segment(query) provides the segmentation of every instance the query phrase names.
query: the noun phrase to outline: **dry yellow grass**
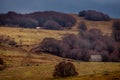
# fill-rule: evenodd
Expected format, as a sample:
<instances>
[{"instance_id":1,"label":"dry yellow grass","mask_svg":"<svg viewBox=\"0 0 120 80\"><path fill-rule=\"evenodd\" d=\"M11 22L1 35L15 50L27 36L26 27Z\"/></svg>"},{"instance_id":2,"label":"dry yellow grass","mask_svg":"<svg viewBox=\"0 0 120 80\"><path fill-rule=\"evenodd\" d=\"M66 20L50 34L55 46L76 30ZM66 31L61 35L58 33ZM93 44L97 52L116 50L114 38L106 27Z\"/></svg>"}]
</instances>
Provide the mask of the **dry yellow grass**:
<instances>
[{"instance_id":1,"label":"dry yellow grass","mask_svg":"<svg viewBox=\"0 0 120 80\"><path fill-rule=\"evenodd\" d=\"M112 25L114 20L108 21L94 21L86 20L82 17L77 16L79 15L73 14L71 15L76 18L77 22L73 28L71 29L76 30L77 30L77 26L79 25L81 21L84 21L86 24L88 28L89 29L94 28L99 29L105 34L111 34L112 30L111 27L112 29Z\"/></svg>"},{"instance_id":2,"label":"dry yellow grass","mask_svg":"<svg viewBox=\"0 0 120 80\"><path fill-rule=\"evenodd\" d=\"M30 45L28 46L22 46L23 48L27 50L32 49L30 48L34 46L34 44L38 44L45 38L51 38L60 39L66 34L77 34L78 32L77 31L73 31L69 30L70 31L66 30L61 31L55 30L51 30L37 29L31 29L17 28L4 27L0 27L0 35L4 35L9 36L12 38L14 38L17 43L20 44L22 43L22 45Z\"/></svg>"},{"instance_id":3,"label":"dry yellow grass","mask_svg":"<svg viewBox=\"0 0 120 80\"><path fill-rule=\"evenodd\" d=\"M0 27L0 35L5 35L9 36L13 38L14 38L19 44L21 40L25 46L26 45L35 44L40 42L45 38L49 37L58 39L62 39L60 38L63 37L64 34L73 34L71 33L76 34L78 33L75 31L71 31L63 30L65 31L51 30L37 29L31 29L17 28L4 27Z\"/></svg>"},{"instance_id":4,"label":"dry yellow grass","mask_svg":"<svg viewBox=\"0 0 120 80\"><path fill-rule=\"evenodd\" d=\"M7 51L1 50L0 51L4 57L3 57L6 63L8 68L2 71L0 71L0 80L32 80L109 80L107 79L111 80L115 78L116 78L120 79L120 63L110 62L80 62L72 60L71 62L75 65L77 72L78 70L79 75L74 77L60 78L53 78L52 74L54 70L55 65L59 63L60 61L67 60L56 56L55 56L48 54L43 54L43 53L38 55L32 54L32 56L31 60L37 63L34 63L39 65L35 66L37 65L27 66L21 66L23 60L25 61L28 59L24 58L28 53L24 51L17 51L15 47L14 49L8 49Z\"/></svg>"},{"instance_id":5,"label":"dry yellow grass","mask_svg":"<svg viewBox=\"0 0 120 80\"><path fill-rule=\"evenodd\" d=\"M53 78L52 74L54 70L55 65L59 63L60 61L67 60L59 57L48 54L43 53L38 55L32 54L31 60L36 63L31 66L25 66L21 65L23 60L24 61L26 62L27 59L25 58L28 53L28 52L16 49L17 48L7 48L7 50L0 49L0 55L3 55L3 59L4 59L6 64L8 68L2 71L0 71L0 80L32 80L64 80L96 80L105 80L107 79L112 80L114 78L119 78L120 80L119 74L120 76L120 63L110 62L81 62L72 60L71 62L75 65L77 72L78 70L79 75L74 77L62 78ZM38 64L37 66L35 65Z\"/></svg>"},{"instance_id":6,"label":"dry yellow grass","mask_svg":"<svg viewBox=\"0 0 120 80\"><path fill-rule=\"evenodd\" d=\"M52 63L57 61L61 61L62 59L62 58L52 55L44 53L39 54L41 55L32 54L29 52L22 49L7 47L6 47L2 49L1 48L2 47L4 47L0 45L0 57L1 57L5 60L4 61L8 67L17 67L23 65L21 64L29 60L30 60L34 63L39 63L37 64L44 63ZM29 59L28 60L29 55L29 53L31 58Z\"/></svg>"},{"instance_id":7,"label":"dry yellow grass","mask_svg":"<svg viewBox=\"0 0 120 80\"><path fill-rule=\"evenodd\" d=\"M54 70L54 66L59 62L54 63L56 62L52 62L47 63L39 64L39 66L27 66L15 67L9 68L1 72L0 73L0 80L27 80L25 79L30 80L112 80L112 78L119 78L118 80L120 79L120 64L118 63L93 63L81 62L79 65L77 62L73 62L75 65L79 74L79 75L74 77L60 78L53 78L52 74Z\"/></svg>"}]
</instances>

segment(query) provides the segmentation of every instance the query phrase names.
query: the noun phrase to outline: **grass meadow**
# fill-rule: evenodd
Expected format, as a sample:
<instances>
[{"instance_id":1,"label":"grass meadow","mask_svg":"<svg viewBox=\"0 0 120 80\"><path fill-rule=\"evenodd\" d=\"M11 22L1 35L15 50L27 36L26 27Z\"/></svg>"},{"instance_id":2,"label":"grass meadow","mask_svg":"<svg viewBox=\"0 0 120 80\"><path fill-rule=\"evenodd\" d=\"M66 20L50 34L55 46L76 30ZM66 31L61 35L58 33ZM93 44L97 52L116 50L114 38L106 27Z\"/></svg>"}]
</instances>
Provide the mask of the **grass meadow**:
<instances>
[{"instance_id":1,"label":"grass meadow","mask_svg":"<svg viewBox=\"0 0 120 80\"><path fill-rule=\"evenodd\" d=\"M76 25L70 30L65 30L59 31L53 30L35 29L30 29L16 28L4 27L0 27L0 35L4 35L12 37L18 44L21 44L24 45L20 48L14 48L6 46L7 47L3 46L0 45L0 55L4 60L7 67L5 70L1 71L0 72L0 80L120 80L120 63L114 62L83 62L72 60L70 60L75 66L77 71L78 71L79 75L74 77L60 78L53 78L52 74L54 70L55 65L64 60L68 60L69 59L63 58L44 53L38 54L40 55L32 54L28 51L37 44L38 44L45 38L49 37L53 38L60 39L66 34L78 34L78 32L77 27L80 22L85 20L81 18L80 19L75 15L71 14L75 17L76 17L77 21ZM100 22L86 21L86 23L88 27L88 29L93 28L101 29L104 34L109 34L111 33L111 29L112 21L108 22ZM33 65L24 65L22 64L27 62L27 60L26 55L31 54L31 58L30 59L34 62Z\"/></svg>"}]
</instances>

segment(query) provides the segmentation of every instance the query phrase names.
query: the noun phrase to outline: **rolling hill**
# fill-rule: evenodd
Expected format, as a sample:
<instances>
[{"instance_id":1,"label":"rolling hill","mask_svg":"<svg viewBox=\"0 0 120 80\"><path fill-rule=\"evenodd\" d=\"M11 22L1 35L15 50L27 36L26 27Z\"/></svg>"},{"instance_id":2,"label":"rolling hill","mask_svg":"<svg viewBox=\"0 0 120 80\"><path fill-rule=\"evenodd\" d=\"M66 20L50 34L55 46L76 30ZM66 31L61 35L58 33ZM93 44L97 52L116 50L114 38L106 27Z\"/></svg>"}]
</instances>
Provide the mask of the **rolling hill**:
<instances>
[{"instance_id":1,"label":"rolling hill","mask_svg":"<svg viewBox=\"0 0 120 80\"><path fill-rule=\"evenodd\" d=\"M28 51L32 48L41 42L45 37L52 38L60 39L66 34L78 34L78 30L79 31L77 28L80 22L83 21L85 22L88 28L89 29L93 28L100 29L103 33L104 34L111 34L112 30L111 29L114 19L113 19L110 21L92 21L86 20L82 17L77 16L79 15L73 14L69 14L71 15L76 19L76 23L71 29L59 30L55 30L37 29L21 28L13 27L15 28L1 26L0 29L0 35L4 35L9 36L15 40L19 45L23 45L20 47L12 47L4 45L0 45L0 57L2 57L5 61L7 67L5 70L1 71L0 72L0 80L27 80L25 79L34 80L76 80L89 80L87 79L94 80L111 80L120 79L120 63L112 62L82 62L70 59L58 57L50 54L42 53L38 55L34 54L34 53L32 54ZM63 60L70 61L75 64L75 66L79 74L79 75L75 77L61 78L53 78L52 74L54 69L54 66L61 61L65 61ZM24 65L24 63L26 64L30 61L28 60L31 60L33 64L33 65ZM29 57L30 55L30 58Z\"/></svg>"}]
</instances>

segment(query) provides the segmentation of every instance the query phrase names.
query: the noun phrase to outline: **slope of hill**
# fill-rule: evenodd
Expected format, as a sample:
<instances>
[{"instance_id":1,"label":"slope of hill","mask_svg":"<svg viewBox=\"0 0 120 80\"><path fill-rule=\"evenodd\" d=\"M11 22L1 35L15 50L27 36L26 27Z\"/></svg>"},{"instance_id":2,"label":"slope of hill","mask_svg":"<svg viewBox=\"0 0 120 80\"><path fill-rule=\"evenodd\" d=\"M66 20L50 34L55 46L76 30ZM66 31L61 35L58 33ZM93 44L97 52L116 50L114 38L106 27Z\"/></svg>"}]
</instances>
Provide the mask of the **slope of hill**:
<instances>
[{"instance_id":1,"label":"slope of hill","mask_svg":"<svg viewBox=\"0 0 120 80\"><path fill-rule=\"evenodd\" d=\"M73 30L79 30L77 28L81 21L84 21L86 24L88 28L89 29L94 28L99 29L105 34L110 34L112 30L112 26L113 22L115 19L113 19L109 21L92 21L84 19L84 17L79 17L79 16L75 14L71 14L75 19L76 17L76 21L77 21L75 25L75 26L72 27Z\"/></svg>"},{"instance_id":2,"label":"slope of hill","mask_svg":"<svg viewBox=\"0 0 120 80\"><path fill-rule=\"evenodd\" d=\"M37 29L30 29L26 28L28 29L23 28L25 29L21 28L13 28L1 26L0 29L0 34L2 35L6 35L11 37L15 39L15 40L18 44L22 44L25 49L27 46L27 50L28 48L30 49L32 45L33 47L35 43L36 44L40 43L43 39L47 37L59 39L66 34L77 34L78 32L78 26L82 20L83 21L86 23L86 24L89 30L90 29L92 28L99 29L105 34L111 34L112 31L111 26L112 28L112 24L114 20L114 19L110 21L91 21L87 20L82 17L77 16L79 15L73 14L69 14L71 15L76 19L76 23L72 28L72 29L61 30L57 31L59 30L53 30Z\"/></svg>"},{"instance_id":3,"label":"slope of hill","mask_svg":"<svg viewBox=\"0 0 120 80\"><path fill-rule=\"evenodd\" d=\"M15 28L7 27L3 27L5 26L0 27L0 35L6 35L11 37L19 44L23 46L19 48L13 47L11 47L0 45L0 53L1 57L5 60L7 67L8 68L0 72L0 80L27 80L25 79L34 80L39 80L37 79L44 80L85 80L89 80L87 79L94 80L111 80L120 79L119 74L120 76L120 63L116 63L108 62L110 63L100 62L82 62L73 60L69 60L70 61L75 64L75 66L79 74L79 75L75 77L61 78L53 78L52 74L54 69L54 66L60 62L60 61L67 60L68 59L55 56L48 54L46 54L42 53L38 55L29 53L29 50L37 44L39 44L44 38L49 37L53 38L60 39L66 34L78 34L78 30L77 27L81 21L85 21L88 27L88 29L93 28L101 29L104 34L109 34L111 33L111 29L112 23L114 20L108 21L96 21L98 22L90 21L86 20L81 17L80 18L76 15L72 14L71 15L76 18L77 22L73 28L69 30L58 30L60 31L54 30L36 29ZM27 59L28 60L31 60L33 63L33 65L22 65L22 63L26 63ZM31 58L29 59L29 54L31 55Z\"/></svg>"},{"instance_id":4,"label":"slope of hill","mask_svg":"<svg viewBox=\"0 0 120 80\"><path fill-rule=\"evenodd\" d=\"M11 37L14 38L17 43L23 45L23 47L26 47L27 45L28 48L34 45L34 44L38 44L45 38L49 37L58 39L62 39L60 38L66 34L73 34L71 33L76 34L79 32L73 31L69 31L65 30L63 31L51 30L37 29L32 29L20 28L16 28L4 27L0 27L0 35L6 35Z\"/></svg>"},{"instance_id":5,"label":"slope of hill","mask_svg":"<svg viewBox=\"0 0 120 80\"><path fill-rule=\"evenodd\" d=\"M102 63L94 62L82 62L71 60L68 61L70 61L74 64L79 74L79 75L75 77L59 78L53 78L52 74L55 66L57 64L61 61L66 60L68 60L69 59L62 58L48 54L44 54L42 53L39 55L32 54L31 60L33 61L32 65L22 65L24 60L25 63L27 61L27 57L26 57L29 52L25 51L21 49L11 47L1 46L0 47L0 52L6 64L7 68L5 70L1 71L0 72L0 80L27 80L25 79L34 80L38 80L36 79L45 80L78 80L94 80L105 80L120 79L119 74L120 76L120 64L118 63L114 63L108 62L110 63L100 62Z\"/></svg>"}]
</instances>

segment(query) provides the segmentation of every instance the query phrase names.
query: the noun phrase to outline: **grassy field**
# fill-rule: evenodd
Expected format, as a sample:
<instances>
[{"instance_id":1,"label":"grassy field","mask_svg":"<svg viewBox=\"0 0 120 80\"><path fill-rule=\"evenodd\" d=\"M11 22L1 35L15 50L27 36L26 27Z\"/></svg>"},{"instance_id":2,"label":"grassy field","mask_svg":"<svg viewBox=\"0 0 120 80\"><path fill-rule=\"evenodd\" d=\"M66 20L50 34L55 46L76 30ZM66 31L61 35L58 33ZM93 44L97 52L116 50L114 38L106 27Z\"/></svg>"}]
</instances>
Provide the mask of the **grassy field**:
<instances>
[{"instance_id":1,"label":"grassy field","mask_svg":"<svg viewBox=\"0 0 120 80\"><path fill-rule=\"evenodd\" d=\"M13 38L14 38L15 41L19 44L21 44L21 41L23 46L22 47L26 49L31 49L32 46L34 46L34 44L38 44L45 38L52 38L61 39L61 37L62 37L66 34L75 34L79 33L75 31L71 31L63 30L65 31L50 30L38 29L40 30L34 29L30 29L16 28L4 27L0 27L0 35L4 35L9 36ZM30 45L28 46L26 48L26 45Z\"/></svg>"},{"instance_id":2,"label":"grassy field","mask_svg":"<svg viewBox=\"0 0 120 80\"><path fill-rule=\"evenodd\" d=\"M34 44L40 42L45 38L49 37L58 39L62 39L60 38L65 34L73 34L71 33L76 34L78 33L75 31L71 31L63 30L65 31L51 30L37 29L30 29L16 28L1 27L0 28L0 35L5 35L9 36L13 38L14 38L19 44L21 40L22 41L24 45L29 45Z\"/></svg>"},{"instance_id":3,"label":"grassy field","mask_svg":"<svg viewBox=\"0 0 120 80\"><path fill-rule=\"evenodd\" d=\"M54 69L55 64L59 62L52 62L47 63L39 64L39 66L25 66L15 67L9 68L5 70L0 72L0 80L114 80L116 77L117 79L118 80L120 79L120 64L118 63L99 63L91 62L93 63L82 62L79 64L76 62L72 62L74 63L79 74L79 75L74 77L60 78L53 78L52 74Z\"/></svg>"},{"instance_id":4,"label":"grassy field","mask_svg":"<svg viewBox=\"0 0 120 80\"><path fill-rule=\"evenodd\" d=\"M28 53L28 52L16 49L17 48L12 49L8 47L7 50L9 51L6 51L2 49L0 51L1 54L4 59L7 66L6 70L0 71L0 80L114 80L116 78L120 79L120 63L110 62L82 62L71 60L71 62L75 65L76 69L79 74L79 75L74 77L60 78L53 78L52 74L54 70L55 65L59 63L60 61L67 60L67 59L62 58L48 54L42 53L39 55L32 54L32 56L31 60L35 62L33 65L28 65L30 66L24 65L22 65L24 60L25 63L27 61L26 57ZM6 49L5 47L4 49Z\"/></svg>"},{"instance_id":5,"label":"grassy field","mask_svg":"<svg viewBox=\"0 0 120 80\"><path fill-rule=\"evenodd\" d=\"M61 78L53 78L52 74L54 70L55 65L59 63L60 61L67 60L67 59L62 58L48 54L42 53L40 55L32 54L31 60L35 63L34 64L30 66L24 65L23 66L24 62L26 64L27 58L26 56L31 53L21 48L16 48L4 46L0 46L0 54L3 58L5 61L7 68L5 70L1 71L0 72L0 80L113 80L117 78L119 80L120 78L120 63L114 63L110 62L106 63L102 62L82 62L71 60L74 64L76 68L77 72L78 70L79 75L75 77ZM13 33L15 38L17 37L18 33L16 34L14 34L14 30L15 32L20 29L22 28L12 28L14 29L8 28L2 28L4 31L4 29L7 30L9 29L9 31L7 31L12 33L9 33L9 36L13 37L12 35ZM23 29L24 32L20 32L22 33L19 32L19 35L24 33L27 34L32 32L30 31L36 31L38 30L27 29ZM25 32L27 30L30 32ZM34 36L38 37L36 35L32 35ZM30 42L32 43L28 45L30 45L34 42ZM39 30L42 31L46 31L44 30ZM53 32L57 32L58 33L57 31L53 31ZM37 34L41 34L43 33L39 33ZM21 39L23 38L24 40L23 36ZM6 35L8 34L7 32ZM62 32L61 30L60 32ZM51 37L50 35L49 37ZM58 37L57 38L58 40Z\"/></svg>"},{"instance_id":6,"label":"grassy field","mask_svg":"<svg viewBox=\"0 0 120 80\"><path fill-rule=\"evenodd\" d=\"M3 58L5 62L7 67L5 70L1 71L0 72L0 80L120 80L120 63L105 62L82 62L73 60L69 60L75 65L77 72L78 70L79 75L74 77L60 78L53 78L52 74L54 70L55 65L64 60L68 60L69 59L59 57L44 53L38 54L40 55L32 54L28 51L36 44L40 43L44 38L49 37L53 38L60 39L66 34L77 34L78 32L77 27L80 22L83 21L87 24L88 28L88 29L95 28L102 30L103 33L106 34L110 34L111 32L112 21L107 22L103 22L97 21L98 22L84 20L83 18L78 18L77 15L73 15L77 20L77 22L74 27L70 30L65 30L61 31L53 30L35 29L30 29L16 28L4 27L0 27L0 35L4 35L9 36L15 39L15 41L19 44L21 44L21 41L23 46L20 48L11 47L5 46L0 45L0 57L2 57ZM27 64L30 59L33 63L33 65L24 65L24 63ZM29 59L27 58L28 54L31 54L31 58ZM29 46L26 46L27 45Z\"/></svg>"}]
</instances>

